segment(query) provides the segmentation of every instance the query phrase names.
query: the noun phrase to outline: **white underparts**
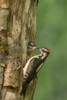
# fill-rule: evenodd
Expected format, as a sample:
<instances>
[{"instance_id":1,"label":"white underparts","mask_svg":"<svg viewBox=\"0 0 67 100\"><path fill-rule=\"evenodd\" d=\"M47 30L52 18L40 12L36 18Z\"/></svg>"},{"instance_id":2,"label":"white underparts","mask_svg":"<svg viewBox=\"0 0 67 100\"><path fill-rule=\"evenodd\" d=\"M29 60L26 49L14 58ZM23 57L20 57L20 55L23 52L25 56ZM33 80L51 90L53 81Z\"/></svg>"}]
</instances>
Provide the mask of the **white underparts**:
<instances>
[{"instance_id":1,"label":"white underparts","mask_svg":"<svg viewBox=\"0 0 67 100\"><path fill-rule=\"evenodd\" d=\"M36 56L34 56L29 59L26 64L24 68L23 69L23 74L25 75L29 66L32 59L39 58L38 55Z\"/></svg>"}]
</instances>

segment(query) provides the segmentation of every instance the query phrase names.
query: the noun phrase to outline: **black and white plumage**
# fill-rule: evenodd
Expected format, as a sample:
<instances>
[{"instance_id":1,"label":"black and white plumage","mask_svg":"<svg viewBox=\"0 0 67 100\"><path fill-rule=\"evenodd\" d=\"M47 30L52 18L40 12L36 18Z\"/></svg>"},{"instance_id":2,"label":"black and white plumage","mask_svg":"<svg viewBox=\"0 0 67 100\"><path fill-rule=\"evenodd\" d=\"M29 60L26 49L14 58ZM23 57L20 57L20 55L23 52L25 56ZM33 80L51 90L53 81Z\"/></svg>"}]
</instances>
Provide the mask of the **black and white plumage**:
<instances>
[{"instance_id":1,"label":"black and white plumage","mask_svg":"<svg viewBox=\"0 0 67 100\"><path fill-rule=\"evenodd\" d=\"M28 55L27 60L31 58L30 57L34 56L33 55L33 51L38 50L38 48L37 48L35 43L32 41L31 40L28 44L27 55Z\"/></svg>"},{"instance_id":2,"label":"black and white plumage","mask_svg":"<svg viewBox=\"0 0 67 100\"><path fill-rule=\"evenodd\" d=\"M36 44L32 41L31 40L28 44L28 52L31 52L35 50L36 48L37 50Z\"/></svg>"},{"instance_id":3,"label":"black and white plumage","mask_svg":"<svg viewBox=\"0 0 67 100\"><path fill-rule=\"evenodd\" d=\"M49 50L45 48L41 48L40 50L41 54L31 57L27 62L24 68L23 69L23 79L22 86L22 90L20 94L21 96L23 93L24 97L26 92L27 87L30 82L35 76L38 72L42 66L41 66L43 62L44 64L45 59L46 59L50 52Z\"/></svg>"}]
</instances>

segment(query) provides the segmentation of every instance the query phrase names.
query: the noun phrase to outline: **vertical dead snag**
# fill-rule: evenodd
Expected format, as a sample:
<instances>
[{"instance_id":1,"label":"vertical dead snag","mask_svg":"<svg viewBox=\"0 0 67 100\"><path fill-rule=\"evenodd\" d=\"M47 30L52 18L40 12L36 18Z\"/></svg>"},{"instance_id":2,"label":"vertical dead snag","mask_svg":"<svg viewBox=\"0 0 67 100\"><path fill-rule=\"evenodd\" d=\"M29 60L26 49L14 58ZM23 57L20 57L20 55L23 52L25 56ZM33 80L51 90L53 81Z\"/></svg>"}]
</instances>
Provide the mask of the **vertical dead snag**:
<instances>
[{"instance_id":1,"label":"vertical dead snag","mask_svg":"<svg viewBox=\"0 0 67 100\"><path fill-rule=\"evenodd\" d=\"M9 8L9 3L6 2L6 0L0 0L0 78L1 76L0 81L0 100L1 100L2 94L3 84L4 74L4 70L6 62L6 58L7 54L6 50L7 40L6 35L7 37L7 27L9 15L9 11L8 6Z\"/></svg>"},{"instance_id":2,"label":"vertical dead snag","mask_svg":"<svg viewBox=\"0 0 67 100\"><path fill-rule=\"evenodd\" d=\"M18 88L22 86L22 82L21 80L23 76L22 75L22 70L24 66L27 61L28 56L27 52L27 48L28 42L32 40L34 41L36 29L36 10L37 0L0 0L0 78L1 76L0 83L0 100L1 100L2 97L2 100L17 100L17 98ZM26 93L26 98L29 98L26 100L32 100L34 87L36 86L37 81L36 77L35 79L33 79L31 83L30 83L28 88L27 91L30 91ZM16 70L16 69L21 66L22 66L20 70ZM32 92L31 90L30 88L32 88ZM19 78L20 76L20 80ZM31 94L31 98L30 96Z\"/></svg>"},{"instance_id":3,"label":"vertical dead snag","mask_svg":"<svg viewBox=\"0 0 67 100\"><path fill-rule=\"evenodd\" d=\"M15 69L17 69L20 65L21 67L21 55L20 57L21 51L20 53L21 47L19 41L19 36L21 32L21 9L22 5L21 5L22 3L21 2L17 4L18 8L17 10L16 7L17 0L15 2L11 0L10 1L8 0L0 0L0 71L3 71L0 74L0 76L3 76L1 77L0 86L1 87L0 90L2 95L0 97L2 97L2 100L7 100L5 99L10 100L10 99L12 100L16 100L16 95L18 90L19 82L19 71Z\"/></svg>"}]
</instances>

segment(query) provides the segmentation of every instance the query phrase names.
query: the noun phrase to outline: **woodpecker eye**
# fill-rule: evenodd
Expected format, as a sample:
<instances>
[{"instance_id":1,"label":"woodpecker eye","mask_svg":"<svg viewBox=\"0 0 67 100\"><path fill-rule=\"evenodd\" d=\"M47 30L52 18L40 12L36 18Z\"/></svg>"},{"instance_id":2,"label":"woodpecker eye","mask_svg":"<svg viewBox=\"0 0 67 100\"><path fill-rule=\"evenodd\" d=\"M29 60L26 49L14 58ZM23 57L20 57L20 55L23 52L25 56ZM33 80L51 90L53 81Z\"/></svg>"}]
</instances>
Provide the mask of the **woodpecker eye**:
<instances>
[{"instance_id":1,"label":"woodpecker eye","mask_svg":"<svg viewBox=\"0 0 67 100\"><path fill-rule=\"evenodd\" d=\"M35 46L37 45L33 42L29 44L33 45L31 46Z\"/></svg>"},{"instance_id":2,"label":"woodpecker eye","mask_svg":"<svg viewBox=\"0 0 67 100\"><path fill-rule=\"evenodd\" d=\"M46 48L42 48L42 52L44 53L45 52L50 53L50 51Z\"/></svg>"},{"instance_id":3,"label":"woodpecker eye","mask_svg":"<svg viewBox=\"0 0 67 100\"><path fill-rule=\"evenodd\" d=\"M28 45L32 46L36 46L36 45L32 40L31 43L30 41Z\"/></svg>"},{"instance_id":4,"label":"woodpecker eye","mask_svg":"<svg viewBox=\"0 0 67 100\"><path fill-rule=\"evenodd\" d=\"M32 45L33 45L33 43L29 43Z\"/></svg>"}]
</instances>

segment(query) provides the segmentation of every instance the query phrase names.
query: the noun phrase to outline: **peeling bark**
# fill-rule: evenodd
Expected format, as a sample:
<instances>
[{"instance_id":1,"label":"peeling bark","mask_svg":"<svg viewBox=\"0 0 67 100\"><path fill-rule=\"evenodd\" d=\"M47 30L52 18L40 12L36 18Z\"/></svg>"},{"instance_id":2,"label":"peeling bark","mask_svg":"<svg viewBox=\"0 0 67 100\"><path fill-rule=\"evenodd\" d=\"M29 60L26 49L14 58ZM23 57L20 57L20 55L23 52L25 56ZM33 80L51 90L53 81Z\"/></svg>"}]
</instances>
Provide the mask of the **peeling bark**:
<instances>
[{"instance_id":1,"label":"peeling bark","mask_svg":"<svg viewBox=\"0 0 67 100\"><path fill-rule=\"evenodd\" d=\"M37 0L0 0L0 78L0 100L20 100L17 95L18 93L19 88L22 86L22 79L23 75L22 70L28 59L28 56L31 56L31 54L28 54L27 48L28 42L32 40L34 41L35 37L36 27L36 12ZM34 92L37 82L37 78L35 77L31 82L28 87L25 98L21 98L21 99L22 100L32 100Z\"/></svg>"}]
</instances>

